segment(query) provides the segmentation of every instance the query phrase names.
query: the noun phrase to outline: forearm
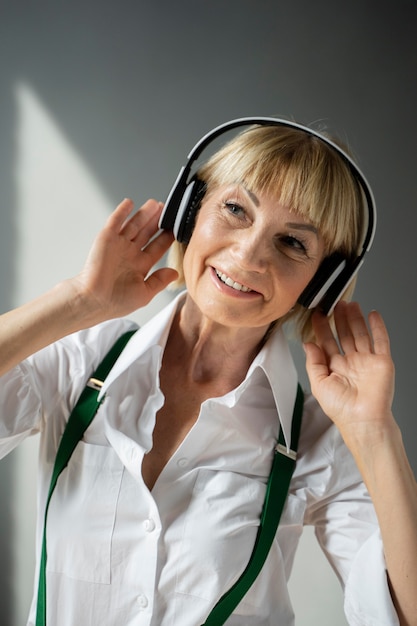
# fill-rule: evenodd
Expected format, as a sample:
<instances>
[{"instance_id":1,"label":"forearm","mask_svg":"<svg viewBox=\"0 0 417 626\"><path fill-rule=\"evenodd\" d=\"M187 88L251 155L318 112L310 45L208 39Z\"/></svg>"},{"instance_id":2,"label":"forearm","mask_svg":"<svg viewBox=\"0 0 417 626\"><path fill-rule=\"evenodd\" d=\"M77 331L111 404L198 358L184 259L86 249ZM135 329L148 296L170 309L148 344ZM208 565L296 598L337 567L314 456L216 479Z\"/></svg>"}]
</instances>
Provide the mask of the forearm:
<instances>
[{"instance_id":1,"label":"forearm","mask_svg":"<svg viewBox=\"0 0 417 626\"><path fill-rule=\"evenodd\" d=\"M46 346L71 333L93 325L100 321L98 313L86 297L79 292L74 281L70 280L61 283L40 297L16 309L4 314L0 318L0 375L5 373L25 358Z\"/></svg>"},{"instance_id":2,"label":"forearm","mask_svg":"<svg viewBox=\"0 0 417 626\"><path fill-rule=\"evenodd\" d=\"M402 626L417 626L417 485L404 448L401 433L393 419L388 428L362 438L363 445L358 439L353 443L351 438L349 444L374 504L380 526L392 595Z\"/></svg>"}]
</instances>

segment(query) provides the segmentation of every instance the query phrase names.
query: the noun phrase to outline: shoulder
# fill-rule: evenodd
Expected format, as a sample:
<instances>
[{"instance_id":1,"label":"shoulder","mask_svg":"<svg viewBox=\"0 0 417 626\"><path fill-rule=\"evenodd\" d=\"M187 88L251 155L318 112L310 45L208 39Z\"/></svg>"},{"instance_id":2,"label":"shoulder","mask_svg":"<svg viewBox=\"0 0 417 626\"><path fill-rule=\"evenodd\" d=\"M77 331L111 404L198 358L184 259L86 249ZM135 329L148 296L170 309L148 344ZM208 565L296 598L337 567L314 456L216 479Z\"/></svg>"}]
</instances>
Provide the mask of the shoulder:
<instances>
[{"instance_id":1,"label":"shoulder","mask_svg":"<svg viewBox=\"0 0 417 626\"><path fill-rule=\"evenodd\" d=\"M62 387L69 385L77 387L85 384L86 380L97 367L115 342L124 332L137 328L136 324L124 318L103 323L67 336L45 348L28 359L26 365L37 385L42 388L44 381L49 377L55 380L56 387L62 391Z\"/></svg>"},{"instance_id":2,"label":"shoulder","mask_svg":"<svg viewBox=\"0 0 417 626\"><path fill-rule=\"evenodd\" d=\"M94 355L94 359L99 363L119 337L124 333L130 330L136 330L138 325L127 319L122 318L111 320L84 330L75 333L64 338L56 344L57 347L75 353L90 353Z\"/></svg>"}]
</instances>

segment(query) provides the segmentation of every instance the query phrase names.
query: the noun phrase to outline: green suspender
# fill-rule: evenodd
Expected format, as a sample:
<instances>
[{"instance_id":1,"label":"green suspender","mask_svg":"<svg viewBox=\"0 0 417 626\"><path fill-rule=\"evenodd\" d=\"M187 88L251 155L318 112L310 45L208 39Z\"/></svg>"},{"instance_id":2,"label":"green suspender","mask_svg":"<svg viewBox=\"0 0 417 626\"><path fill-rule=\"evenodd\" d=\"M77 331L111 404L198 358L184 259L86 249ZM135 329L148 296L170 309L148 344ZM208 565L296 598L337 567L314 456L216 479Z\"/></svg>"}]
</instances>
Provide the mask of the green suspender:
<instances>
[{"instance_id":1,"label":"green suspender","mask_svg":"<svg viewBox=\"0 0 417 626\"><path fill-rule=\"evenodd\" d=\"M304 400L304 395L300 385L298 386L292 421L291 444L292 448L288 453L281 428L267 487L266 494L255 544L248 564L237 582L222 596L209 615L203 626L219 626L223 625L254 582L262 568L268 554L277 530L282 511L287 497L290 482L295 466Z\"/></svg>"},{"instance_id":2,"label":"green suspender","mask_svg":"<svg viewBox=\"0 0 417 626\"><path fill-rule=\"evenodd\" d=\"M276 447L258 532L253 551L246 569L235 584L217 603L203 626L221 626L228 618L255 580L262 568L275 535L288 492L291 478L294 469L303 409L304 396L299 384L293 415L291 440L292 450L287 450L281 429L278 443ZM60 474L66 466L75 448L94 417L100 404L97 399L101 386L117 358L134 331L131 331L120 337L99 366L87 384L70 416L57 452L45 509L43 537L39 578L36 621L36 626L46 626L46 562L47 558L46 541L46 524L50 500Z\"/></svg>"},{"instance_id":3,"label":"green suspender","mask_svg":"<svg viewBox=\"0 0 417 626\"><path fill-rule=\"evenodd\" d=\"M43 537L39 578L36 621L36 626L46 626L46 562L47 558L46 539L46 523L50 500L60 474L66 466L76 446L83 436L84 432L92 421L100 405L97 399L102 384L125 345L135 331L129 331L121 336L116 342L98 367L93 376L88 382L70 416L59 445L52 474L45 510Z\"/></svg>"}]
</instances>

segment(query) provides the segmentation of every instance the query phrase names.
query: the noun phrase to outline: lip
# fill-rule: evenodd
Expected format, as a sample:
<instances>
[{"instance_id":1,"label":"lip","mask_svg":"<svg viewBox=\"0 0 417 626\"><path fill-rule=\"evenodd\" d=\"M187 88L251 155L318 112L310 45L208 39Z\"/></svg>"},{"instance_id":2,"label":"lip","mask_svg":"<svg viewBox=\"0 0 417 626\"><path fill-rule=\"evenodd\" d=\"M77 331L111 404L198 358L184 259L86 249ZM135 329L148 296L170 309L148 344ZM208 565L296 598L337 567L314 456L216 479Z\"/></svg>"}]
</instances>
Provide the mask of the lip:
<instances>
[{"instance_id":1,"label":"lip","mask_svg":"<svg viewBox=\"0 0 417 626\"><path fill-rule=\"evenodd\" d=\"M248 291L239 290L233 287L228 285L220 279L218 273L224 274L234 280L232 276L226 272L218 268L211 266L210 268L211 272L211 276L217 288L223 293L233 296L241 298L248 298L259 297L261 294L245 283L241 283L237 280L238 284L243 285L251 290Z\"/></svg>"}]
</instances>

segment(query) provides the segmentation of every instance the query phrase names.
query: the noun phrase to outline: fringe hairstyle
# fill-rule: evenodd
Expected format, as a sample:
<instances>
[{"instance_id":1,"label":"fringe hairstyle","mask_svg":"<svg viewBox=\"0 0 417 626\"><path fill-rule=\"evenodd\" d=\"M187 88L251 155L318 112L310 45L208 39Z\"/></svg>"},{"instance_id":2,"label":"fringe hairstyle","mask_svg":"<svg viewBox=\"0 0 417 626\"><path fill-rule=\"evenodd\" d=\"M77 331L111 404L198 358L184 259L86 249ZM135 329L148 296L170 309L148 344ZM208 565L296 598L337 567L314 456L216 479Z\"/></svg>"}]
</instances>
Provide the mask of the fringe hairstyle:
<instances>
[{"instance_id":1,"label":"fringe hairstyle","mask_svg":"<svg viewBox=\"0 0 417 626\"><path fill-rule=\"evenodd\" d=\"M359 251L363 229L364 203L363 192L347 165L334 149L318 138L299 129L282 126L253 126L238 135L218 150L196 173L197 177L208 185L206 195L221 186L239 183L256 192L272 195L294 212L307 219L318 229L324 239L326 256L336 251L342 253L347 257L355 256ZM311 319L312 311L297 304L292 311L272 325L270 333L285 322L291 322L296 335L304 342L313 338ZM179 276L173 287L184 287L183 260L186 244L174 242L169 253L169 264L179 272ZM343 295L343 299L350 299L353 293L356 280L353 280ZM346 152L346 147L337 142Z\"/></svg>"}]
</instances>

